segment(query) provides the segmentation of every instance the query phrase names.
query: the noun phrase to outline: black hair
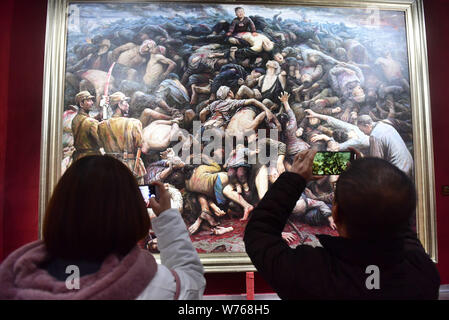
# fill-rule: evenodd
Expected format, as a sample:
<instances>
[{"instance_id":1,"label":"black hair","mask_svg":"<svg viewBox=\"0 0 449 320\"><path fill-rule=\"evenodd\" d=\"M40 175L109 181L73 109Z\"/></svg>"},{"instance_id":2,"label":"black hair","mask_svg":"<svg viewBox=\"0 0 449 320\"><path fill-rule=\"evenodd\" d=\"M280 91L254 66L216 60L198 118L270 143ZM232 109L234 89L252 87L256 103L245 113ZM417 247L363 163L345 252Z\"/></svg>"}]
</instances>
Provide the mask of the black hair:
<instances>
[{"instance_id":1,"label":"black hair","mask_svg":"<svg viewBox=\"0 0 449 320\"><path fill-rule=\"evenodd\" d=\"M281 125L281 129L282 129L280 136L280 140L285 143L286 143L286 137L285 133L286 129L289 119L288 115L286 113L282 113L277 116L277 118L278 120Z\"/></svg>"},{"instance_id":2,"label":"black hair","mask_svg":"<svg viewBox=\"0 0 449 320\"><path fill-rule=\"evenodd\" d=\"M130 117L139 118L142 113L146 108L150 108L153 109L157 107L158 98L155 96L151 94L147 94L143 92L139 91L136 91L132 96L132 98L130 102L129 115Z\"/></svg>"},{"instance_id":3,"label":"black hair","mask_svg":"<svg viewBox=\"0 0 449 320\"><path fill-rule=\"evenodd\" d=\"M235 11L236 12L241 9L241 10L245 10L244 9L243 7L237 7L234 9Z\"/></svg>"},{"instance_id":4,"label":"black hair","mask_svg":"<svg viewBox=\"0 0 449 320\"><path fill-rule=\"evenodd\" d=\"M185 177L184 170L180 169L181 170L176 170L169 175L166 179L166 182L172 185L179 190L183 189L185 186Z\"/></svg>"},{"instance_id":5,"label":"black hair","mask_svg":"<svg viewBox=\"0 0 449 320\"><path fill-rule=\"evenodd\" d=\"M341 129L335 129L332 134L335 141L339 143L342 143L348 140L349 139L348 135L345 130Z\"/></svg>"},{"instance_id":6,"label":"black hair","mask_svg":"<svg viewBox=\"0 0 449 320\"><path fill-rule=\"evenodd\" d=\"M192 176L195 169L196 167L197 169L198 165L192 165L186 164L183 168L184 178L185 180L189 180Z\"/></svg>"},{"instance_id":7,"label":"black hair","mask_svg":"<svg viewBox=\"0 0 449 320\"><path fill-rule=\"evenodd\" d=\"M407 226L416 208L416 193L414 185L410 178L402 171L387 161L379 158L364 158L353 161L348 169L340 175L336 185L335 196L335 202L337 206L337 221L344 225L350 237L356 239L392 239Z\"/></svg>"},{"instance_id":8,"label":"black hair","mask_svg":"<svg viewBox=\"0 0 449 320\"><path fill-rule=\"evenodd\" d=\"M117 159L107 156L86 156L74 162L64 173L54 190L45 214L43 226L43 237L47 250L51 256L64 259L76 259L94 261L101 261L108 255L112 253L126 255L142 239L148 234L150 223L145 203L140 192L137 182L129 168Z\"/></svg>"}]
</instances>

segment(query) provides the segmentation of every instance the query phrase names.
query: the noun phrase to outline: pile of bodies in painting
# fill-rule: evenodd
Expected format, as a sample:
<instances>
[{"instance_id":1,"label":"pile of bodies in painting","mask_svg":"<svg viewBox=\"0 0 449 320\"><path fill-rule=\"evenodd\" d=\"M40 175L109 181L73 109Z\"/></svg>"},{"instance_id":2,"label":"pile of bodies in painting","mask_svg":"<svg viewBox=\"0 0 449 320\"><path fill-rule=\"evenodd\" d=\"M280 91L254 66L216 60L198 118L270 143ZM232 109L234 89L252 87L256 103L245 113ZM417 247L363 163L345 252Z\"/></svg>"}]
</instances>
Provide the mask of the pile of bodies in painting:
<instances>
[{"instance_id":1,"label":"pile of bodies in painting","mask_svg":"<svg viewBox=\"0 0 449 320\"><path fill-rule=\"evenodd\" d=\"M98 35L74 46L67 54L64 124L64 167L80 157L92 154L106 154L118 158L128 166L141 184L158 180L166 183L172 196L174 206L179 207L191 234L206 230L213 236L234 231L223 222L229 215L244 222L271 185L284 171L288 171L296 154L312 147L322 151L336 151L354 147L367 156L375 156L387 159L409 175L413 174L411 111L408 75L392 50L377 54L344 24L314 23L301 18L284 20L277 14L271 19L245 14L244 9L237 9L235 20L222 20L216 17L195 21L181 17L164 23L142 20L131 27L114 24L104 27ZM319 180L310 182L294 208L291 218L311 226L336 227L330 215L336 176L326 176ZM274 158L269 164L258 160L258 155L275 149ZM193 163L194 144L200 147L200 159ZM232 149L225 152L224 144L216 142L233 140ZM210 136L214 139L215 148L209 152ZM292 235L285 234L286 241L293 240ZM103 110L110 110L111 114L105 116ZM250 163L250 156L257 160Z\"/></svg>"}]
</instances>

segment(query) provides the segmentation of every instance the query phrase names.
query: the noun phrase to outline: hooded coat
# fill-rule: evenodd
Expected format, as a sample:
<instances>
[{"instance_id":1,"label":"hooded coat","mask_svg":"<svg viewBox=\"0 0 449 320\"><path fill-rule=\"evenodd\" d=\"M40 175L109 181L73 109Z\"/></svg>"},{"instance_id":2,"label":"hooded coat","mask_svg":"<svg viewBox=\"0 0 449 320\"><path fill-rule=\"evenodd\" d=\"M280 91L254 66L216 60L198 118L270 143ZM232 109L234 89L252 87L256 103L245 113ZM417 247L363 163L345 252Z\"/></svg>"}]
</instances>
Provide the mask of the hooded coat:
<instances>
[{"instance_id":1,"label":"hooded coat","mask_svg":"<svg viewBox=\"0 0 449 320\"><path fill-rule=\"evenodd\" d=\"M152 225L158 239L158 244L161 256L161 264L158 264L152 254L135 246L124 258L112 253L101 262L98 270L92 273L82 274L79 278L79 286L74 278L73 265L64 266L59 272L67 272L65 281L51 274L46 266L51 259L42 240L35 241L24 246L11 253L0 266L0 299L31 300L113 300L136 299L201 299L205 286L202 264L189 238L187 230L178 210L170 209L163 212L157 217L152 220ZM88 263L81 262L79 268L87 267Z\"/></svg>"}]
</instances>

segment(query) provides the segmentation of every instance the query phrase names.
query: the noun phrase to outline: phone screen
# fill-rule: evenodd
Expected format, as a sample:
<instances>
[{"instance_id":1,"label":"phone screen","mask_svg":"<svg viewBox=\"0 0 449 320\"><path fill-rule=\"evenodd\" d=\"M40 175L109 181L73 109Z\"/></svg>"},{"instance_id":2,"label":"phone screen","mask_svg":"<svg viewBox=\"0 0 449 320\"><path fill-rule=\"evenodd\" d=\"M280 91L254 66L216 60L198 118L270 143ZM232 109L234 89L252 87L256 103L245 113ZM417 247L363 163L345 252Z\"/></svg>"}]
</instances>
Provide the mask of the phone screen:
<instances>
[{"instance_id":1,"label":"phone screen","mask_svg":"<svg viewBox=\"0 0 449 320\"><path fill-rule=\"evenodd\" d=\"M146 203L149 203L149 201L151 197L155 197L155 186L149 185L140 185L139 188L144 199Z\"/></svg>"},{"instance_id":2,"label":"phone screen","mask_svg":"<svg viewBox=\"0 0 449 320\"><path fill-rule=\"evenodd\" d=\"M355 154L349 151L337 152L326 151L322 152L317 152L314 158L312 169L313 175L339 175L348 168L350 162L355 158Z\"/></svg>"}]
</instances>

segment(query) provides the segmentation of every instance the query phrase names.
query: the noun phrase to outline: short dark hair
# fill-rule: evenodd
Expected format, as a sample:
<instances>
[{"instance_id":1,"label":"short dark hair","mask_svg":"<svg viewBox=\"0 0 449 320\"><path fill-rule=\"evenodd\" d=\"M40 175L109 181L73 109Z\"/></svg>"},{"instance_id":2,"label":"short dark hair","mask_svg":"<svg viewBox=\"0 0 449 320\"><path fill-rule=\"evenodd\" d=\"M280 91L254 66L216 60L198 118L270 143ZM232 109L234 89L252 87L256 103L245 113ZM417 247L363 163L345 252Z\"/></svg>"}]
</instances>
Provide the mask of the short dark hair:
<instances>
[{"instance_id":1,"label":"short dark hair","mask_svg":"<svg viewBox=\"0 0 449 320\"><path fill-rule=\"evenodd\" d=\"M258 68L254 68L253 71L255 71L259 73L264 74L266 73L265 69L257 67Z\"/></svg>"},{"instance_id":2,"label":"short dark hair","mask_svg":"<svg viewBox=\"0 0 449 320\"><path fill-rule=\"evenodd\" d=\"M176 170L169 175L166 180L166 182L172 185L176 188L180 190L184 188L185 186L185 179L184 170L180 169L181 170Z\"/></svg>"},{"instance_id":3,"label":"short dark hair","mask_svg":"<svg viewBox=\"0 0 449 320\"><path fill-rule=\"evenodd\" d=\"M393 238L409 223L416 206L416 193L414 185L410 178L402 171L387 161L379 158L362 158L352 162L349 168L341 174L336 184L335 197L335 202L338 206L337 217L346 228L348 234L351 238L366 239L378 239Z\"/></svg>"},{"instance_id":4,"label":"short dark hair","mask_svg":"<svg viewBox=\"0 0 449 320\"><path fill-rule=\"evenodd\" d=\"M189 180L192 176L194 172L194 170L200 165L194 165L186 164L183 168L184 178L185 180Z\"/></svg>"},{"instance_id":5,"label":"short dark hair","mask_svg":"<svg viewBox=\"0 0 449 320\"><path fill-rule=\"evenodd\" d=\"M244 8L242 7L235 7L234 11L235 10L236 13L238 10L244 10Z\"/></svg>"},{"instance_id":6,"label":"short dark hair","mask_svg":"<svg viewBox=\"0 0 449 320\"><path fill-rule=\"evenodd\" d=\"M43 236L46 247L51 256L66 259L101 260L112 253L124 256L142 239L147 235L150 227L150 222L145 203L143 199L136 180L130 170L120 161L108 156L87 156L78 160L71 165L60 179L53 193L45 213L43 228Z\"/></svg>"},{"instance_id":7,"label":"short dark hair","mask_svg":"<svg viewBox=\"0 0 449 320\"><path fill-rule=\"evenodd\" d=\"M372 118L368 115L360 115L357 120L357 125L362 125L364 126L373 124L373 122Z\"/></svg>"}]
</instances>

